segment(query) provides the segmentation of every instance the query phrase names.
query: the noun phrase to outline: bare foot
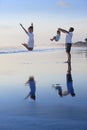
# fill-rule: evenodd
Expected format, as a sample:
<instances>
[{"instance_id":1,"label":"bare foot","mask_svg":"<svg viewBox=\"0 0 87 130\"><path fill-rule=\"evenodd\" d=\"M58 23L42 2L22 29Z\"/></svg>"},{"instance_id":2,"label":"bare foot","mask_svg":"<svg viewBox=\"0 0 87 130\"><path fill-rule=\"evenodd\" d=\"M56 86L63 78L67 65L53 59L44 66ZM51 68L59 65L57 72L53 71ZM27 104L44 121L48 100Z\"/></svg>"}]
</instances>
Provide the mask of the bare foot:
<instances>
[{"instance_id":1,"label":"bare foot","mask_svg":"<svg viewBox=\"0 0 87 130\"><path fill-rule=\"evenodd\" d=\"M53 39L49 39L52 41L53 41Z\"/></svg>"}]
</instances>

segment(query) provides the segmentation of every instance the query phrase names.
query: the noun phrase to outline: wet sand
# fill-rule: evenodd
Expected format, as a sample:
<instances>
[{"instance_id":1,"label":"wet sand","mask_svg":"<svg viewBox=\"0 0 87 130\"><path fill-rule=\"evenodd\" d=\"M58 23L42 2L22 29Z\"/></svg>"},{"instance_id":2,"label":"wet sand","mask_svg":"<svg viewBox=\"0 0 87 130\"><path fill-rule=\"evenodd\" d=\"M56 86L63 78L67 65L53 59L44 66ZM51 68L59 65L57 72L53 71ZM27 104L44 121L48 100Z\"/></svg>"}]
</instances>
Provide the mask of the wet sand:
<instances>
[{"instance_id":1,"label":"wet sand","mask_svg":"<svg viewBox=\"0 0 87 130\"><path fill-rule=\"evenodd\" d=\"M85 49L86 50L79 48L72 48L72 54L71 73L73 82L73 86L75 94L73 98L70 93L66 96L60 96L58 92L58 89L55 89L54 85L58 84L61 86L63 91L67 90L66 80L66 76L68 68L68 64L64 63L65 60L66 62L66 54L64 49L52 51L40 52L29 52L13 54L8 54L0 55L0 129L3 130L49 130L47 129L54 130L86 130L87 128L87 105L86 101L87 97L87 68L86 70L87 64L87 50ZM35 91L36 100L32 100L29 96L29 98L25 100L25 98L28 94L30 92L30 88L27 84L26 86L25 84L31 76L33 76L35 80L36 86L36 93Z\"/></svg>"}]
</instances>

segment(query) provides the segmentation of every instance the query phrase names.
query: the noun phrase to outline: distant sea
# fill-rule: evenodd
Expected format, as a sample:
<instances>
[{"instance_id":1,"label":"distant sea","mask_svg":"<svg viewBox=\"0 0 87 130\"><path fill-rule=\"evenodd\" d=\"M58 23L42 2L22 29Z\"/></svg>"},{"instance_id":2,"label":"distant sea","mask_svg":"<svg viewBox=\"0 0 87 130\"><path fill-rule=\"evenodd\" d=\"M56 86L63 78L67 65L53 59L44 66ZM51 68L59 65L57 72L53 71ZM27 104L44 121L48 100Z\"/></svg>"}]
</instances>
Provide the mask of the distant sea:
<instances>
[{"instance_id":1,"label":"distant sea","mask_svg":"<svg viewBox=\"0 0 87 130\"><path fill-rule=\"evenodd\" d=\"M9 47L0 47L0 54L14 54L14 53L26 53L29 52L26 48L19 46L18 47L12 47L12 46L11 47L9 46ZM32 51L33 54L34 52L51 52L52 51L53 52L53 51L61 51L61 50L64 50L65 51L65 47L64 46L59 46L57 45L57 46L53 45L51 47L49 44L48 46L39 46L34 48L34 50ZM86 47L72 47L72 50L87 50L87 48ZM31 51L30 52L31 52Z\"/></svg>"}]
</instances>

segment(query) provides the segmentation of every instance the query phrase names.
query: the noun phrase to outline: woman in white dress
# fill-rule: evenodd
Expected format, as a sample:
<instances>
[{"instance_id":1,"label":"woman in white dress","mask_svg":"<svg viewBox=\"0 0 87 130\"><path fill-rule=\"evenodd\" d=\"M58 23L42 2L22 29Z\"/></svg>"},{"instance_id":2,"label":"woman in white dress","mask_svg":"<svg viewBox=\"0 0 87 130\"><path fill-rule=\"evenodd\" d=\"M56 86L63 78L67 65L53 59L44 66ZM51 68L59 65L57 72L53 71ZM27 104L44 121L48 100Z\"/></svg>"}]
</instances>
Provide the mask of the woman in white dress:
<instances>
[{"instance_id":1,"label":"woman in white dress","mask_svg":"<svg viewBox=\"0 0 87 130\"><path fill-rule=\"evenodd\" d=\"M30 51L32 51L34 47L34 40L33 27L33 22L30 27L29 26L28 31L24 28L22 24L20 24L20 25L24 31L25 31L29 38L28 39L28 43L23 43L22 45L28 49Z\"/></svg>"}]
</instances>

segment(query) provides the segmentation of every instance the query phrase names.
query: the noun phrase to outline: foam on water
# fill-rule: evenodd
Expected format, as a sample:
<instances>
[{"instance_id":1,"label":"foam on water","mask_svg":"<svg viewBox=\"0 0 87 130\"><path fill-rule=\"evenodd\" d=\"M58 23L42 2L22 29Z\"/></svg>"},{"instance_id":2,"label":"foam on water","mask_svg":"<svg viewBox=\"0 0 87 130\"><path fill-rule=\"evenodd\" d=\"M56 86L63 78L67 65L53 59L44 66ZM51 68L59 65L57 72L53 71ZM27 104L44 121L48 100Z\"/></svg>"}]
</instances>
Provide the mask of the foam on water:
<instances>
[{"instance_id":1,"label":"foam on water","mask_svg":"<svg viewBox=\"0 0 87 130\"><path fill-rule=\"evenodd\" d=\"M35 47L33 51L29 51L25 48L21 47L1 47L0 50L0 54L8 54L21 53L30 53L33 52L31 53L37 52L41 52L39 53L44 52L52 52L64 50L65 52L65 47L63 46L49 46L51 45L47 46ZM87 48L81 47L72 47L72 50L76 50L75 51L77 50L82 51L87 51Z\"/></svg>"},{"instance_id":2,"label":"foam on water","mask_svg":"<svg viewBox=\"0 0 87 130\"><path fill-rule=\"evenodd\" d=\"M64 49L62 48L56 47L58 48L52 47L40 47L36 48L38 47L34 48L34 50L33 51L29 51L25 48L17 47L18 48L14 47L8 47L6 48L5 46L4 48L0 48L0 54L11 54L18 53L22 53L33 52L31 53L36 52L45 52L58 51Z\"/></svg>"}]
</instances>

